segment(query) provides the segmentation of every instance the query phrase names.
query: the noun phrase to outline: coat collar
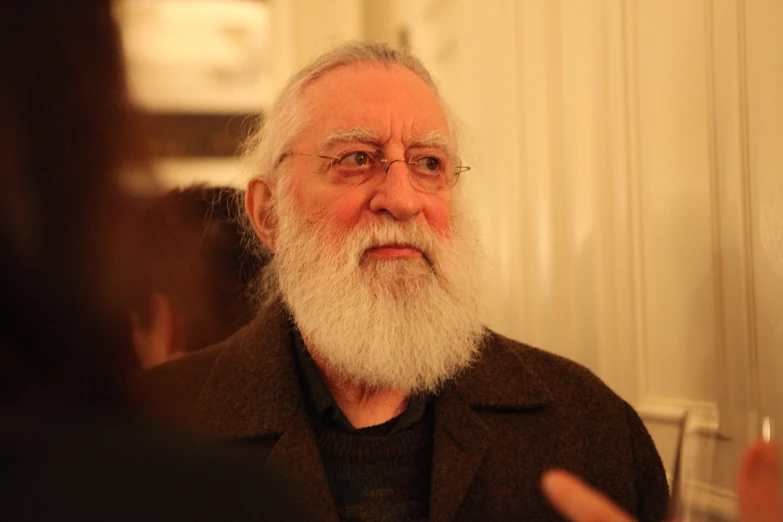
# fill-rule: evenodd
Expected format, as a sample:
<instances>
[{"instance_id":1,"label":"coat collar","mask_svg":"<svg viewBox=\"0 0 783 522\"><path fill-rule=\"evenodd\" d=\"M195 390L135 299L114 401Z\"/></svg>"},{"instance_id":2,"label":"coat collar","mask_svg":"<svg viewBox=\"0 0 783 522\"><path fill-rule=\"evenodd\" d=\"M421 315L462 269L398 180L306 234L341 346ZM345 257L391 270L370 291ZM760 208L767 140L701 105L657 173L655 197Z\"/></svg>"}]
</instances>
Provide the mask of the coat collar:
<instances>
[{"instance_id":1,"label":"coat collar","mask_svg":"<svg viewBox=\"0 0 783 522\"><path fill-rule=\"evenodd\" d=\"M220 439L277 439L268 457L268 463L296 486L316 520L327 522L339 522L338 514L304 405L292 355L290 324L283 306L278 303L264 309L253 322L225 342L192 412L191 419L206 435Z\"/></svg>"},{"instance_id":2,"label":"coat collar","mask_svg":"<svg viewBox=\"0 0 783 522\"><path fill-rule=\"evenodd\" d=\"M493 332L487 332L480 358L471 366L454 379L445 391L452 391L462 398L466 404L475 409L495 409L502 410L533 409L549 405L553 400L553 396L542 376L541 359L537 354L539 350L514 342Z\"/></svg>"},{"instance_id":3,"label":"coat collar","mask_svg":"<svg viewBox=\"0 0 783 522\"><path fill-rule=\"evenodd\" d=\"M284 307L279 302L263 309L254 320L224 343L192 411L191 418L208 435L215 438L236 439L277 436L282 434L291 421L294 414L303 403L291 351L290 322Z\"/></svg>"},{"instance_id":4,"label":"coat collar","mask_svg":"<svg viewBox=\"0 0 783 522\"><path fill-rule=\"evenodd\" d=\"M221 439L278 438L269 459L282 473L297 483L310 500L320 520L337 520L337 513L306 412L292 354L291 339L291 321L283 305L277 302L263 309L252 323L225 342L192 412L192 419L207 435ZM476 410L524 410L541 408L552 402L552 394L540 374L541 358L535 356L535 349L519 345L489 331L479 360L446 385L436 399L430 519L434 522L445 522L453 519L491 444L493 434Z\"/></svg>"},{"instance_id":5,"label":"coat collar","mask_svg":"<svg viewBox=\"0 0 783 522\"><path fill-rule=\"evenodd\" d=\"M476 410L535 410L550 404L553 399L552 394L537 371L538 359L534 357L535 349L519 345L499 335L489 332L480 359L445 387L437 399L434 437L430 520L434 522L447 522L453 520L484 459L487 450L492 446L493 434Z\"/></svg>"}]
</instances>

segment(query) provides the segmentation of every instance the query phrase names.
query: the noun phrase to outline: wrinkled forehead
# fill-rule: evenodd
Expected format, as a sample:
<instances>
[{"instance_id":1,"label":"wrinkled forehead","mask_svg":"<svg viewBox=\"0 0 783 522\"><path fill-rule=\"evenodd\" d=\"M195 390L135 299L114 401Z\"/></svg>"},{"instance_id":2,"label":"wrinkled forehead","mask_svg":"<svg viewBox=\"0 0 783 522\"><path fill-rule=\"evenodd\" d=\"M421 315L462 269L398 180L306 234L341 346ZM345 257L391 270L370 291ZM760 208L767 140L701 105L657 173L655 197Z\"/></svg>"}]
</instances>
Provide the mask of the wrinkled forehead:
<instances>
[{"instance_id":1,"label":"wrinkled forehead","mask_svg":"<svg viewBox=\"0 0 783 522\"><path fill-rule=\"evenodd\" d=\"M347 129L339 128L326 134L317 144L319 150L328 153L346 144L354 144L359 143L381 149L391 141L388 135L380 132L376 129L356 126ZM401 140L402 146L406 149L430 149L439 150L449 155L455 155L454 145L449 137L436 129L425 134L419 133L412 133Z\"/></svg>"},{"instance_id":2,"label":"wrinkled forehead","mask_svg":"<svg viewBox=\"0 0 783 522\"><path fill-rule=\"evenodd\" d=\"M295 141L295 145L314 147L321 147L352 135L363 140L408 147L420 144L432 144L450 150L454 149L453 137L448 118L439 98L425 82L409 69L396 65L388 66L372 64L359 64L339 67L323 75L305 87L300 96L300 100L308 114L308 123Z\"/></svg>"}]
</instances>

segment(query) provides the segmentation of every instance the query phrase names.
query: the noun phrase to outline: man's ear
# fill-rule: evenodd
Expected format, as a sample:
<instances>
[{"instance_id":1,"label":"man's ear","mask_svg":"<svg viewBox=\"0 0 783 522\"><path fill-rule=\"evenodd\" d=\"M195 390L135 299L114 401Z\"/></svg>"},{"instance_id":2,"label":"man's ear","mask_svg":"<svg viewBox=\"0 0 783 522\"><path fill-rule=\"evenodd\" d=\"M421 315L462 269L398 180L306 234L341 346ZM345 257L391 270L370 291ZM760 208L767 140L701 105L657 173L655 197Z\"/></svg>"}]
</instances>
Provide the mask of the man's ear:
<instances>
[{"instance_id":1,"label":"man's ear","mask_svg":"<svg viewBox=\"0 0 783 522\"><path fill-rule=\"evenodd\" d=\"M256 234L259 238L270 251L274 252L275 248L276 230L274 217L272 214L273 195L272 188L267 181L259 179L253 179L249 184L246 192L245 203L245 209Z\"/></svg>"}]
</instances>

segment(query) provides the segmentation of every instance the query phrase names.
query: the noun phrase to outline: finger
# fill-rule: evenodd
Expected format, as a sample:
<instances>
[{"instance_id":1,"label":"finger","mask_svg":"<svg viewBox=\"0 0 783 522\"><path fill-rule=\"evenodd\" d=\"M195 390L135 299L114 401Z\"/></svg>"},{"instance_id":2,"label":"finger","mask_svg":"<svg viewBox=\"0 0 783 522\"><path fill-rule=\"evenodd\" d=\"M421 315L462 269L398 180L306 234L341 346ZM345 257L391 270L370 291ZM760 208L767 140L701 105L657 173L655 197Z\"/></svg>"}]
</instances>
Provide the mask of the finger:
<instances>
[{"instance_id":1,"label":"finger","mask_svg":"<svg viewBox=\"0 0 783 522\"><path fill-rule=\"evenodd\" d=\"M744 453L737 475L738 511L742 522L783 522L783 507L781 503L781 492L780 461L779 450L775 444L762 442L757 442L750 445Z\"/></svg>"},{"instance_id":2,"label":"finger","mask_svg":"<svg viewBox=\"0 0 783 522\"><path fill-rule=\"evenodd\" d=\"M553 470L545 473L542 478L542 488L546 496L559 513L574 522L633 522L633 519L604 496L571 474L561 470Z\"/></svg>"}]
</instances>

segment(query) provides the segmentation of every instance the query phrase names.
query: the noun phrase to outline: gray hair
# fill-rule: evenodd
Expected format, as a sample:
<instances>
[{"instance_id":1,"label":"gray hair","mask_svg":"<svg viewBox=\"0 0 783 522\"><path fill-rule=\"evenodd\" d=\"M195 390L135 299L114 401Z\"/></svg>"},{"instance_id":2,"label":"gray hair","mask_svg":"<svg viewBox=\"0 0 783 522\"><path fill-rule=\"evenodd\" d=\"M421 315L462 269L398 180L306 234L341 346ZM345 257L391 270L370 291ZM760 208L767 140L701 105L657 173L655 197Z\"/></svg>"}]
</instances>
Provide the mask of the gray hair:
<instances>
[{"instance_id":1,"label":"gray hair","mask_svg":"<svg viewBox=\"0 0 783 522\"><path fill-rule=\"evenodd\" d=\"M275 180L280 176L279 161L306 124L308 115L300 100L300 96L304 88L327 73L339 67L358 64L376 64L388 67L398 65L407 68L419 77L432 91L440 102L446 112L452 135L455 131L450 115L434 80L421 61L413 55L405 51L395 49L385 43L359 41L344 43L323 54L304 68L289 81L263 123L250 135L244 144L242 153L244 161L249 172L249 179L260 178Z\"/></svg>"}]
</instances>

